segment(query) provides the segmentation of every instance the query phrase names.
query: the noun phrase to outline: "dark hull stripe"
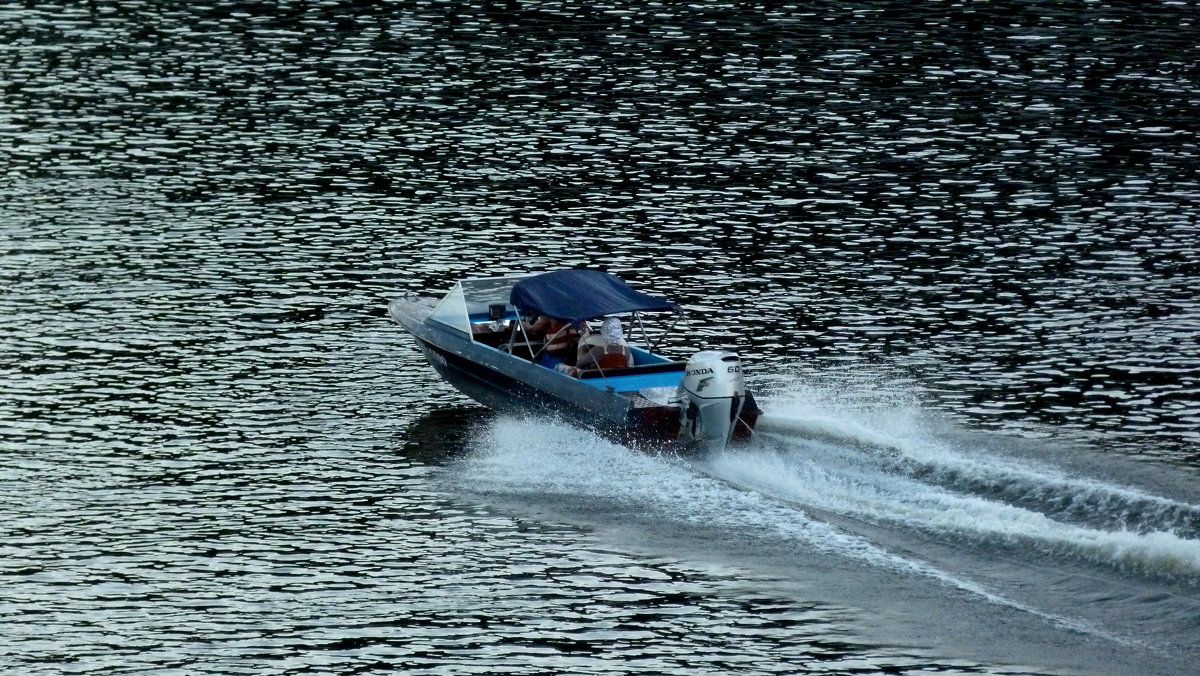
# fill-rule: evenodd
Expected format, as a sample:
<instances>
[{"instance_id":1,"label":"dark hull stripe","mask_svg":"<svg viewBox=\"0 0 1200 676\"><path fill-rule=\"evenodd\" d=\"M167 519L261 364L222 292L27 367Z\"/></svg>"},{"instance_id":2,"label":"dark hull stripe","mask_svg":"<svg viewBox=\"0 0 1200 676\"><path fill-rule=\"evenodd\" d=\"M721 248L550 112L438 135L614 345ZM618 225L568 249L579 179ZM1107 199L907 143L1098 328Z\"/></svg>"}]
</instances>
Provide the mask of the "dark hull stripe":
<instances>
[{"instance_id":1,"label":"dark hull stripe","mask_svg":"<svg viewBox=\"0 0 1200 676\"><path fill-rule=\"evenodd\" d=\"M678 408L665 406L630 409L628 414L620 418L605 418L503 373L450 352L418 337L418 341L430 362L445 380L469 397L495 410L513 412L532 412L566 420L574 424L600 432L623 443L660 443L674 440L678 433ZM620 396L599 392L595 393L600 396Z\"/></svg>"}]
</instances>

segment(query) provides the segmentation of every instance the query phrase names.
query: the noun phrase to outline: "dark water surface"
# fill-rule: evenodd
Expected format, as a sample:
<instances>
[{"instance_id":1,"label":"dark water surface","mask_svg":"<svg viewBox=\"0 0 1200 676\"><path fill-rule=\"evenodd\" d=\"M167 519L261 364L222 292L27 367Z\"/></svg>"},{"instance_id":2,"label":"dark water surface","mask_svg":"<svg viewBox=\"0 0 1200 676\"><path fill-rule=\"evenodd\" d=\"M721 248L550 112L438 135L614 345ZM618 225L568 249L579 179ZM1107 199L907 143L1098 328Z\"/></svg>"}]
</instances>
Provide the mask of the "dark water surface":
<instances>
[{"instance_id":1,"label":"dark water surface","mask_svg":"<svg viewBox=\"0 0 1200 676\"><path fill-rule=\"evenodd\" d=\"M0 665L6 673L672 673L1191 673L1200 653L1200 180L1200 46L1194 2L642 3L28 2L0 6ZM438 293L458 277L584 265L605 268L689 307L692 320L671 348L737 347L767 410L757 442L727 455L688 459L639 454L551 421L495 417L442 385L383 308L403 291Z\"/></svg>"}]
</instances>

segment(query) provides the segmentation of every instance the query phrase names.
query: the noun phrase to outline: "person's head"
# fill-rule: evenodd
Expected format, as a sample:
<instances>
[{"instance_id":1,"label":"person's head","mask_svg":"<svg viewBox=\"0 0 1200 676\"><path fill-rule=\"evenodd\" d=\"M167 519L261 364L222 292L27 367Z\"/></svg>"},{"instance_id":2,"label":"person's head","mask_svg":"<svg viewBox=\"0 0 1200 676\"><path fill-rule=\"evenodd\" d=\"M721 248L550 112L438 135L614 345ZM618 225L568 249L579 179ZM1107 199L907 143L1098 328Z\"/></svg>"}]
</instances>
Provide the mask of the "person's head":
<instances>
[{"instance_id":1,"label":"person's head","mask_svg":"<svg viewBox=\"0 0 1200 676\"><path fill-rule=\"evenodd\" d=\"M620 320L616 317L606 317L603 321L601 327L601 333L607 343L614 344L618 343L623 340L623 328Z\"/></svg>"}]
</instances>

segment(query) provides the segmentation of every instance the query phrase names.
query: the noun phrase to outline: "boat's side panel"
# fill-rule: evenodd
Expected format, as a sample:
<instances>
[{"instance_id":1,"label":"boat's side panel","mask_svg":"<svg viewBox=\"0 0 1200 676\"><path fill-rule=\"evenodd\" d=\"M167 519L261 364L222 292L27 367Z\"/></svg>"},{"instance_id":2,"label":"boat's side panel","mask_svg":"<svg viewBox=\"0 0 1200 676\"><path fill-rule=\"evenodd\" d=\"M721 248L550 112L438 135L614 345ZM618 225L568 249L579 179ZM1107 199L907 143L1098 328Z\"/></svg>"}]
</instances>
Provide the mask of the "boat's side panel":
<instances>
[{"instance_id":1,"label":"boat's side panel","mask_svg":"<svg viewBox=\"0 0 1200 676\"><path fill-rule=\"evenodd\" d=\"M446 381L474 400L496 410L553 409L561 406L525 382L465 358L451 349L443 348L418 337L417 344L429 362Z\"/></svg>"},{"instance_id":2,"label":"boat's side panel","mask_svg":"<svg viewBox=\"0 0 1200 676\"><path fill-rule=\"evenodd\" d=\"M587 386L584 397L579 397L577 392L564 392L557 382L537 387L503 372L488 367L428 343L418 340L431 363L445 380L473 399L495 410L525 413L530 411L566 420L574 424L605 433L623 442L634 443L673 441L679 435L678 408L665 406L635 406L632 400L617 393L599 392ZM531 363L530 368L538 369L544 373L525 374L536 376L534 380L555 379L574 382L567 377Z\"/></svg>"},{"instance_id":3,"label":"boat's side panel","mask_svg":"<svg viewBox=\"0 0 1200 676\"><path fill-rule=\"evenodd\" d=\"M559 417L631 443L652 442L672 442L678 439L680 430L680 409L671 403L643 393L653 389L674 390L681 375L673 368L663 370L655 367L642 373L615 374L611 377L578 379L567 376L474 340L470 334L436 322L427 321L432 307L428 302L398 300L389 305L389 315L413 335L421 351L444 379L469 397L493 409L523 412L531 411ZM747 400L733 431L734 438L744 439L750 436L760 411L748 390ZM655 355L667 367L671 363Z\"/></svg>"},{"instance_id":4,"label":"boat's side panel","mask_svg":"<svg viewBox=\"0 0 1200 676\"><path fill-rule=\"evenodd\" d=\"M410 313L408 306L394 302L390 308L391 316L412 333L429 362L446 380L472 399L498 410L533 410L569 418L588 427L627 426L634 421L634 404L630 399L612 391L600 390L570 377L472 340L469 335L423 320L420 307Z\"/></svg>"}]
</instances>

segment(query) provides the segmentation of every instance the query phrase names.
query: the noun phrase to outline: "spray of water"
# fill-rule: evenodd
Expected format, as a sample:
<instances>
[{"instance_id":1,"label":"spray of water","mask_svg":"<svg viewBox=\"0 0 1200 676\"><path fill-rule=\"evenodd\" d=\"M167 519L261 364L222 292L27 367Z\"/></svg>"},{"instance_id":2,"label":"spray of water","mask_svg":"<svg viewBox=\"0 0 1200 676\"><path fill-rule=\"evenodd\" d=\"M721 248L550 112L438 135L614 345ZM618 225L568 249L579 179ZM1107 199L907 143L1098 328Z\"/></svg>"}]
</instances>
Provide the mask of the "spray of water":
<instances>
[{"instance_id":1,"label":"spray of water","mask_svg":"<svg viewBox=\"0 0 1200 676\"><path fill-rule=\"evenodd\" d=\"M1158 496L1136 488L1069 474L1048 464L1008 457L987 449L957 447L931 433L916 407L890 407L880 402L863 407L861 397L850 407L841 393L825 398L799 389L764 402L769 414L759 422L760 443L752 449L710 457L707 470L739 486L802 506L880 524L903 527L991 546L1033 547L1045 554L1075 558L1129 572L1200 585L1200 506Z\"/></svg>"},{"instance_id":2,"label":"spray of water","mask_svg":"<svg viewBox=\"0 0 1200 676\"><path fill-rule=\"evenodd\" d=\"M918 560L896 554L862 536L813 517L796 504L794 491L781 501L763 477L770 468L765 463L781 457L763 450L740 459L733 453L700 461L644 454L603 440L590 433L552 422L501 417L481 431L473 454L459 461L452 476L458 487L476 493L526 496L605 505L610 512L632 511L655 523L684 525L792 545L800 550L847 558L881 569L923 576L997 604L1039 616L1059 626L1120 642L1128 642L1081 621L1046 612L1002 596L973 581ZM789 480L804 481L798 463L787 466ZM749 491L730 482L759 485ZM856 490L848 485L843 494ZM837 481L827 477L828 486ZM787 481L781 487L793 488Z\"/></svg>"}]
</instances>

